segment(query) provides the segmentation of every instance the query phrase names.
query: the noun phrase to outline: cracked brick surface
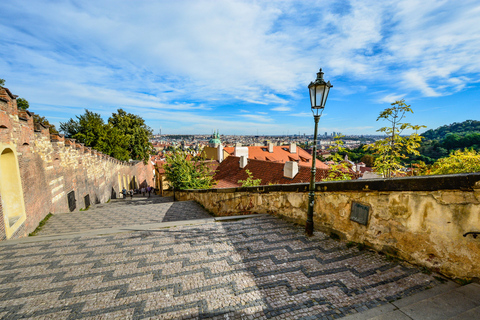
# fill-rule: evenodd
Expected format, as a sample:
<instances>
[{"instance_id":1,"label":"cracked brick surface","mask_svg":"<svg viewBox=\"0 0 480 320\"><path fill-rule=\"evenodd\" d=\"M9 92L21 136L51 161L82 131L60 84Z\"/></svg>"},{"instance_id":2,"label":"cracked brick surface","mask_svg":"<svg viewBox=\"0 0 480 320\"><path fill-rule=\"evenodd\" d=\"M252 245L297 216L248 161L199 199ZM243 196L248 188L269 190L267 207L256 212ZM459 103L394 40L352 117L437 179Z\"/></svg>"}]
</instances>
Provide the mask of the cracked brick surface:
<instances>
[{"instance_id":1,"label":"cracked brick surface","mask_svg":"<svg viewBox=\"0 0 480 320\"><path fill-rule=\"evenodd\" d=\"M346 247L344 243L333 240L318 231L313 238L305 238L302 228L269 216L229 222L206 222L202 224L101 236L79 236L72 239L0 246L0 318L9 319L25 318L46 319L97 319L110 318L133 319L283 319L333 319L378 306L439 284L432 276L421 273L417 268L389 261L375 253Z\"/></svg>"}]
</instances>

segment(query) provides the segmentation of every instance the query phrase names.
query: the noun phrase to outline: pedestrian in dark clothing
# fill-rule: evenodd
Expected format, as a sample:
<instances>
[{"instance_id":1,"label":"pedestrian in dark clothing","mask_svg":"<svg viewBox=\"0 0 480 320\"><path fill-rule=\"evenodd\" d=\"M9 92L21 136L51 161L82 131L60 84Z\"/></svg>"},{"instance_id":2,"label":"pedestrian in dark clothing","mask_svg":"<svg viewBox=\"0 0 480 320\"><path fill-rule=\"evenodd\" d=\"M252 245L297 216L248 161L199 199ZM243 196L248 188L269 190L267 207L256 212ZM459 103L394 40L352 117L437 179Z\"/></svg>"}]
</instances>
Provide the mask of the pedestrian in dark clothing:
<instances>
[{"instance_id":1,"label":"pedestrian in dark clothing","mask_svg":"<svg viewBox=\"0 0 480 320\"><path fill-rule=\"evenodd\" d=\"M148 192L148 196L149 198L152 190L152 187L150 186L147 188Z\"/></svg>"},{"instance_id":2,"label":"pedestrian in dark clothing","mask_svg":"<svg viewBox=\"0 0 480 320\"><path fill-rule=\"evenodd\" d=\"M124 188L122 189L123 199L126 199L127 194L127 190Z\"/></svg>"}]
</instances>

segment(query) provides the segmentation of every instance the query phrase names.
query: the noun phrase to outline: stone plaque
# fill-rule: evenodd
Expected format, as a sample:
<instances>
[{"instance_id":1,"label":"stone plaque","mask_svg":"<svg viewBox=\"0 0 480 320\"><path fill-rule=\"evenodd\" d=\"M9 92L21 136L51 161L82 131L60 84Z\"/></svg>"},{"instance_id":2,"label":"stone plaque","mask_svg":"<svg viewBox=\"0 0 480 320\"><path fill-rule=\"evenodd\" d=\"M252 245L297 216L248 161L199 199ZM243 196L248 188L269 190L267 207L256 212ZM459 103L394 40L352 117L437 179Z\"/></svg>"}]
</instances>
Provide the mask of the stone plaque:
<instances>
[{"instance_id":1,"label":"stone plaque","mask_svg":"<svg viewBox=\"0 0 480 320\"><path fill-rule=\"evenodd\" d=\"M351 211L350 220L354 221L363 225L367 225L368 221L369 213L369 207L365 205L360 204L360 203L353 202L352 205Z\"/></svg>"}]
</instances>

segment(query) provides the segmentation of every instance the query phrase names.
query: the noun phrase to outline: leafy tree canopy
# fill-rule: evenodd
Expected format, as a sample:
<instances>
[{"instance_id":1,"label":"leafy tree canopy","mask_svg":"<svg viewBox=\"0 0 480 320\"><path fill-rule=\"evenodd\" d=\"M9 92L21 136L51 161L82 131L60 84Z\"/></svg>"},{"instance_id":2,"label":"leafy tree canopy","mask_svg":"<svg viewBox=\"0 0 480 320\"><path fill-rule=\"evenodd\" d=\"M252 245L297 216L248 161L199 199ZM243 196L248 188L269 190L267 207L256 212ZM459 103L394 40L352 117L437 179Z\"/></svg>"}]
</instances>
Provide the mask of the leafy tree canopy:
<instances>
[{"instance_id":1,"label":"leafy tree canopy","mask_svg":"<svg viewBox=\"0 0 480 320\"><path fill-rule=\"evenodd\" d=\"M247 169L244 171L246 172L248 176L246 180L238 180L238 183L241 183L241 186L244 187L255 186L259 186L261 183L261 179L255 179L253 178L253 174Z\"/></svg>"},{"instance_id":2,"label":"leafy tree canopy","mask_svg":"<svg viewBox=\"0 0 480 320\"><path fill-rule=\"evenodd\" d=\"M472 132L476 132L480 133L480 121L474 120L467 120L460 123L455 123L448 125L441 126L436 129L432 129L428 130L421 135L427 139L434 140L440 140L445 138L448 134L452 134L454 133L462 135L463 134Z\"/></svg>"},{"instance_id":3,"label":"leafy tree canopy","mask_svg":"<svg viewBox=\"0 0 480 320\"><path fill-rule=\"evenodd\" d=\"M205 161L205 159L200 157L196 157L191 160L188 159L189 155L188 153L179 149L175 149L175 151L166 155L166 165L164 165L165 173L167 178L177 190L194 189L208 189L212 187L214 183L213 176L214 172Z\"/></svg>"},{"instance_id":4,"label":"leafy tree canopy","mask_svg":"<svg viewBox=\"0 0 480 320\"><path fill-rule=\"evenodd\" d=\"M390 124L377 130L386 134L386 138L376 141L373 145L368 145L364 148L373 150L375 157L375 171L388 178L394 176L403 169L402 161L407 158L409 154L419 155L418 150L422 137L415 132L426 126L417 125L413 125L409 123L402 122L407 113L413 113L411 106L406 104L404 100L392 102L392 107L388 108L381 112L377 120L387 121ZM416 131L409 136L402 136L403 131L407 129Z\"/></svg>"},{"instance_id":5,"label":"leafy tree canopy","mask_svg":"<svg viewBox=\"0 0 480 320\"><path fill-rule=\"evenodd\" d=\"M139 116L128 113L120 109L109 118L106 124L99 114L92 112L86 109L84 115L76 116L76 120L72 119L66 122L60 124L60 130L64 133L67 138L73 138L82 143L97 150L123 161L128 161L129 159L142 160L145 164L153 152L153 147L149 141L149 137L152 133L151 129L146 126L143 119Z\"/></svg>"},{"instance_id":6,"label":"leafy tree canopy","mask_svg":"<svg viewBox=\"0 0 480 320\"><path fill-rule=\"evenodd\" d=\"M118 108L117 113L113 113L111 117L107 120L109 124L118 129L118 133L124 135L128 142L127 150L129 150L130 158L136 160L143 160L144 162L149 159L150 155L154 153L154 149L152 145L149 141L149 138L153 133L152 129L148 127L143 119L139 116L127 112Z\"/></svg>"},{"instance_id":7,"label":"leafy tree canopy","mask_svg":"<svg viewBox=\"0 0 480 320\"><path fill-rule=\"evenodd\" d=\"M22 98L17 98L16 101L17 101L17 105L18 109L27 110L29 107L29 103L26 99Z\"/></svg>"},{"instance_id":8,"label":"leafy tree canopy","mask_svg":"<svg viewBox=\"0 0 480 320\"><path fill-rule=\"evenodd\" d=\"M480 152L473 150L463 149L465 150L457 150L451 153L448 157L442 158L435 162L431 170L430 174L448 174L461 173L480 172Z\"/></svg>"},{"instance_id":9,"label":"leafy tree canopy","mask_svg":"<svg viewBox=\"0 0 480 320\"><path fill-rule=\"evenodd\" d=\"M421 135L427 139L422 140L419 150L420 155L410 155L409 162L417 162L421 161L431 165L440 158L448 156L452 151L472 148L477 151L480 151L480 121L472 120L468 120L463 122L442 126L434 130L429 130Z\"/></svg>"},{"instance_id":10,"label":"leafy tree canopy","mask_svg":"<svg viewBox=\"0 0 480 320\"><path fill-rule=\"evenodd\" d=\"M329 150L336 150L339 152L332 155L331 160L335 162L335 164L330 165L330 169L328 172L327 177L323 180L326 181L352 180L352 178L347 163L343 161L341 154L346 152L346 149L343 147L344 143L342 140L343 136L335 136L334 144L329 147Z\"/></svg>"},{"instance_id":11,"label":"leafy tree canopy","mask_svg":"<svg viewBox=\"0 0 480 320\"><path fill-rule=\"evenodd\" d=\"M0 85L2 88L5 84L5 80L0 78Z\"/></svg>"}]
</instances>

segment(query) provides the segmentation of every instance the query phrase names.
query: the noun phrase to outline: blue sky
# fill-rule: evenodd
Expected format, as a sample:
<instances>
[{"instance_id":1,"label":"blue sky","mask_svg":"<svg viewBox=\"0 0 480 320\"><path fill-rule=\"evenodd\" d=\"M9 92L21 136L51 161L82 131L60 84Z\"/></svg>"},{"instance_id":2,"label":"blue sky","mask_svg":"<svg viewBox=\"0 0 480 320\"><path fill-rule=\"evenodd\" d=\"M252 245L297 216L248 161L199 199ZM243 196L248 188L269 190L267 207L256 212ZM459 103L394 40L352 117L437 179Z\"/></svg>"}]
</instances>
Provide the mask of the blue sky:
<instances>
[{"instance_id":1,"label":"blue sky","mask_svg":"<svg viewBox=\"0 0 480 320\"><path fill-rule=\"evenodd\" d=\"M5 0L0 2L0 76L11 91L30 102L30 110L46 117L55 124L83 113L86 108L107 118L118 108L142 116L155 132L182 134L209 133L219 128L221 134L312 134L313 119L310 109L307 87L321 67L333 85L318 132L341 132L347 134L373 134L384 124L376 121L379 112L398 99L405 99L415 112L406 119L409 123L426 125L428 129L469 119L480 120L480 2L476 1L407 0L403 1L238 1L234 0L122 1Z\"/></svg>"}]
</instances>

